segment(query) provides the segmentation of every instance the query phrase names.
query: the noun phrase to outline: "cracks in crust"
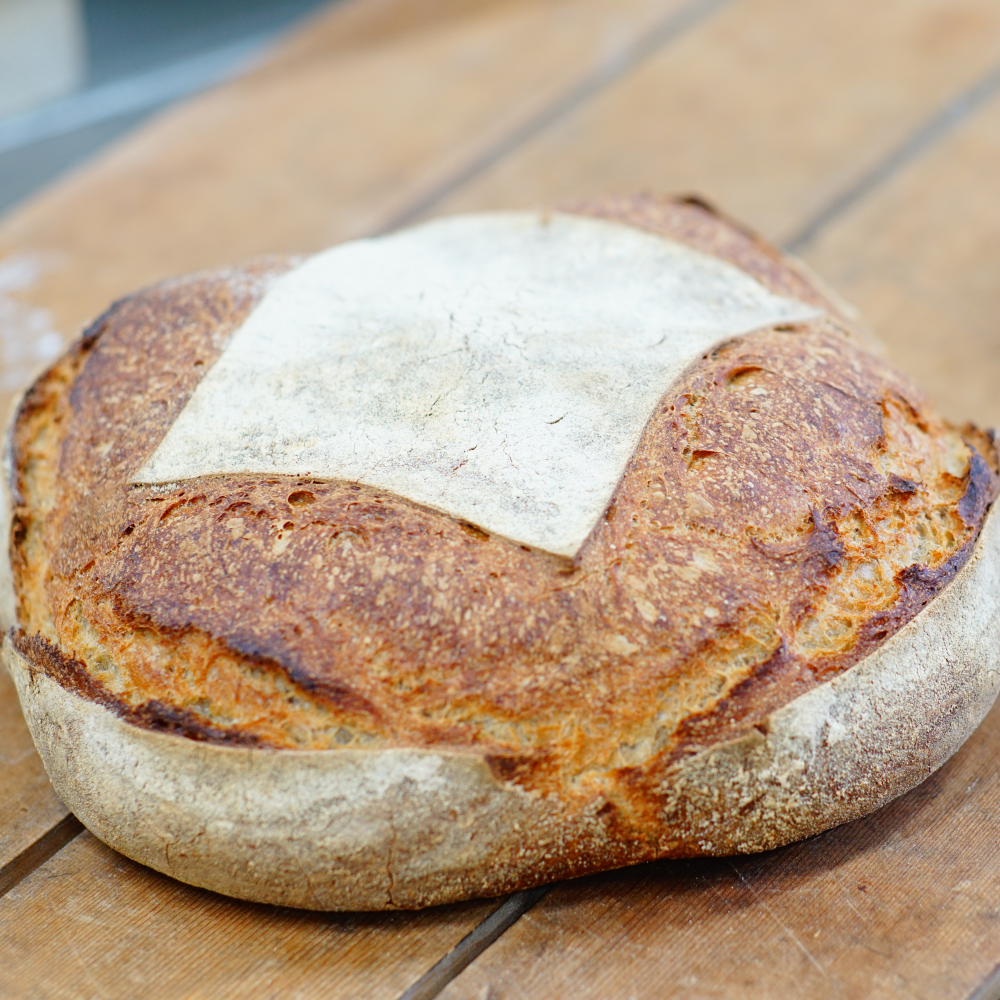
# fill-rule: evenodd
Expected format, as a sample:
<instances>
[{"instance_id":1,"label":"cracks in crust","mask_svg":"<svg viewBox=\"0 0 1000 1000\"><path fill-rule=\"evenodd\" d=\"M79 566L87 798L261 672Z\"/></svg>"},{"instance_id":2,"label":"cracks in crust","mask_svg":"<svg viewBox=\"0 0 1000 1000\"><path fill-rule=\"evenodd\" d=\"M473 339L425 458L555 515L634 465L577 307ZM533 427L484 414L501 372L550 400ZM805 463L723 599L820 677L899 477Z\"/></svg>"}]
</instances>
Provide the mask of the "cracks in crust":
<instances>
[{"instance_id":1,"label":"cracks in crust","mask_svg":"<svg viewBox=\"0 0 1000 1000\"><path fill-rule=\"evenodd\" d=\"M194 716L183 716L166 711L166 706L158 702L150 702L140 707L148 710L149 718L144 720L144 724L152 724L149 728L165 728L169 731L182 733L190 738L207 739L213 742L227 742L225 731L216 730L199 732L190 723L203 721ZM689 425L691 451L689 457L696 460L718 454L717 443L714 438L698 439L698 423L691 423L693 413L683 408L678 417ZM604 572L622 563L619 555L600 566L596 566L592 571L585 570L553 590L571 592L577 589L590 578L590 574ZM840 562L833 539L816 539L823 542L814 554L818 562L827 569L834 569ZM986 494L976 491L969 496L959 511L967 525L976 520L982 505L978 499ZM723 538L735 537L717 528L688 519L684 522L687 530L703 535L716 535ZM393 873L395 863L396 833L394 828L392 841L388 848L386 863L391 895L394 890ZM317 690L325 697L333 698L341 708L343 699L349 695L349 690L324 688L317 684ZM819 384L828 386L831 391L849 399L859 398L833 382L819 380ZM913 574L906 579L910 589L915 591L929 582L924 574L917 576ZM744 370L756 370L776 376L776 372L765 365L755 362ZM910 480L900 480L893 486L898 490L901 486L905 495L911 493ZM711 357L716 356L735 340L718 345ZM845 488L857 498L858 493L851 485L844 483ZM719 713L729 707L724 703L714 703ZM872 637L878 641L883 641L888 633L883 632ZM697 402L697 393L688 397L690 402ZM838 669L848 665L844 660L837 664ZM759 410L755 407L747 412L755 413ZM814 530L818 527L813 513ZM245 655L252 655L252 651L243 650ZM474 534L465 528L466 535ZM432 407L440 402L440 396ZM614 514L614 506L608 515ZM733 375L736 371L730 371L729 376ZM800 476L807 476L804 470ZM359 710L368 708L362 705Z\"/></svg>"},{"instance_id":2,"label":"cracks in crust","mask_svg":"<svg viewBox=\"0 0 1000 1000\"><path fill-rule=\"evenodd\" d=\"M386 858L386 875L388 882L387 897L388 905L396 909L399 905L394 896L395 885L394 866L396 862L396 850L398 839L398 832L394 822L392 808L387 813L387 821L391 832L391 836Z\"/></svg>"}]
</instances>

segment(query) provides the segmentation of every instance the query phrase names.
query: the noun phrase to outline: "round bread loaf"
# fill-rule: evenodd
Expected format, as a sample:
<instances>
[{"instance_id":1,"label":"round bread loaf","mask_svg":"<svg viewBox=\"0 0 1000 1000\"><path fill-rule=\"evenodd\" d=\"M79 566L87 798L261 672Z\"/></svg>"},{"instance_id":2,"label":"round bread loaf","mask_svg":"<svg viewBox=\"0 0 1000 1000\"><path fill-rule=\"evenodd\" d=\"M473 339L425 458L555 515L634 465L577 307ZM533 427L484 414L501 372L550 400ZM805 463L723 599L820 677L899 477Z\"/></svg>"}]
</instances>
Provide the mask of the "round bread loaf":
<instances>
[{"instance_id":1,"label":"round bread loaf","mask_svg":"<svg viewBox=\"0 0 1000 1000\"><path fill-rule=\"evenodd\" d=\"M114 304L28 392L11 427L12 559L18 619L4 646L32 734L59 796L97 836L130 857L188 882L247 899L321 909L409 908L491 894L655 858L762 851L866 814L924 779L968 737L994 700L1000 680L1000 528L989 508L997 493L997 452L991 434L945 423L908 379L886 362L852 315L798 265L697 201L640 198L543 213L495 213L448 218L304 259L277 258L163 283Z\"/></svg>"}]
</instances>

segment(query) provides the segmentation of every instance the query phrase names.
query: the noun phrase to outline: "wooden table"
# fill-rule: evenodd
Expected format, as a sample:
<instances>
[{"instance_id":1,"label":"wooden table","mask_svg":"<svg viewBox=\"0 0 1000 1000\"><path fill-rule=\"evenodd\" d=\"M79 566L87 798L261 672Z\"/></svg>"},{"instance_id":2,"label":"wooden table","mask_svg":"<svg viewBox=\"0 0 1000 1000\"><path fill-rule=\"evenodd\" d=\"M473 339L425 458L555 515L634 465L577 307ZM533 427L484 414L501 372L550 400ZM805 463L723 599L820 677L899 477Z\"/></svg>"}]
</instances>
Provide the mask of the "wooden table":
<instances>
[{"instance_id":1,"label":"wooden table","mask_svg":"<svg viewBox=\"0 0 1000 1000\"><path fill-rule=\"evenodd\" d=\"M1000 2L996 0L490 0L345 0L289 39L251 75L169 111L0 222L0 310L5 391L22 382L57 331L68 338L116 296L155 279L271 251L307 251L445 211L548 204L605 193L698 191L795 251L865 313L896 359L922 381L949 416L1000 425ZM546 893L391 915L315 914L242 904L176 883L119 857L82 830L54 796L32 749L8 679L0 680L0 972L0 995L9 998L344 998L445 997L449 1000L840 997L1000 998L1000 708L941 772L879 814L777 852L739 859L658 863L556 886Z\"/></svg>"}]
</instances>

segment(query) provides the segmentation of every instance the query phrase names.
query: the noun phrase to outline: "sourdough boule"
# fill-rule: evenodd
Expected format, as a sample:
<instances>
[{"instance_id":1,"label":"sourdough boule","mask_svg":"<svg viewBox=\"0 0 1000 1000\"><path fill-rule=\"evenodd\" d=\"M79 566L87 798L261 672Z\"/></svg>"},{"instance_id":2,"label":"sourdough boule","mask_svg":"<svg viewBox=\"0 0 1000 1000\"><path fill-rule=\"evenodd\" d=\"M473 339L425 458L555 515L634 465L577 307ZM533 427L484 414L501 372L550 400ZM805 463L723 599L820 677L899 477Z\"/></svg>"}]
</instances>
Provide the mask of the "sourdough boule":
<instances>
[{"instance_id":1,"label":"sourdough boule","mask_svg":"<svg viewBox=\"0 0 1000 1000\"><path fill-rule=\"evenodd\" d=\"M885 359L851 312L795 263L697 201L639 198L542 211L453 216L300 259L274 258L162 283L115 303L27 392L9 432L15 622L4 648L31 732L58 794L95 835L130 857L187 882L246 899L321 909L410 908L487 895L655 858L766 850L865 814L920 782L955 751L985 715L1000 683L1000 527L990 509L999 485L993 435L941 420L920 391Z\"/></svg>"}]
</instances>

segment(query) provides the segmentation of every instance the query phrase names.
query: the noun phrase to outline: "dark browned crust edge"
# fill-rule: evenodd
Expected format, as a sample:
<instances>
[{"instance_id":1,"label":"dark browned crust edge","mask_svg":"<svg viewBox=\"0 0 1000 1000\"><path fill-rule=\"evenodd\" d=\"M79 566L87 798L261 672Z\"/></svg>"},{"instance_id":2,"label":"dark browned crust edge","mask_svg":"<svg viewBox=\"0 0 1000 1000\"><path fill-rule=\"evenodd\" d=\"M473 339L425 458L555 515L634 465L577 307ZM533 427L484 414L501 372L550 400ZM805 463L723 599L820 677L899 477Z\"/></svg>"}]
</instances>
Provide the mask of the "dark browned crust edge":
<instances>
[{"instance_id":1,"label":"dark browned crust edge","mask_svg":"<svg viewBox=\"0 0 1000 1000\"><path fill-rule=\"evenodd\" d=\"M976 547L986 515L1000 493L1000 480L970 439L970 464L958 510L968 526L977 528L964 545L936 569L914 563L896 575L905 595L893 607L874 613L863 627L854 647L836 659L836 669L828 669L823 679L830 679L864 659L895 634L945 589L966 563ZM145 729L223 745L269 747L269 742L245 731L217 726L190 711L153 700L134 706L113 694L77 657L68 656L44 638L13 627L8 634L16 651L66 690L102 705L124 720ZM749 678L741 683L709 711L692 716L680 725L681 740L676 748L662 759L663 766L761 727L760 719L773 709L772 682L783 675L796 658L783 646ZM813 512L814 530L802 543L815 550L812 556L832 570L844 554L842 543L817 510ZM546 752L536 749L529 753L484 753L484 759L498 781L516 781L523 770L536 768ZM315 678L303 677L252 649L231 642L226 644L247 659L270 664L288 674L304 691L319 693L339 704L339 692ZM915 486L906 481L892 487L907 494ZM135 624L151 624L145 616L132 616ZM641 769L621 768L620 775Z\"/></svg>"},{"instance_id":2,"label":"dark browned crust edge","mask_svg":"<svg viewBox=\"0 0 1000 1000\"><path fill-rule=\"evenodd\" d=\"M100 705L128 723L153 732L168 733L196 741L237 746L268 746L265 742L252 734L223 728L208 723L191 711L176 708L155 700L136 706L131 706L110 692L105 685L92 674L80 659L67 655L40 635L30 635L15 627L8 633L11 644L24 659L69 692Z\"/></svg>"},{"instance_id":3,"label":"dark browned crust edge","mask_svg":"<svg viewBox=\"0 0 1000 1000\"><path fill-rule=\"evenodd\" d=\"M963 519L975 531L955 553L934 570L920 564L911 564L896 575L904 594L891 608L874 612L861 628L855 646L828 664L821 680L829 680L855 665L872 653L913 619L949 585L968 561L977 545L987 513L1000 492L1000 482L976 448L970 443L970 465L966 490L959 504ZM681 758L700 752L713 745L737 738L756 728L766 735L766 715L776 707L769 691L775 679L785 676L796 661L783 643L773 656L758 668L754 675L737 685L710 711L691 716L680 724L681 743L664 759L665 766ZM840 545L834 532L824 532L819 524L808 542L830 535L830 546L818 546L817 556L835 565L840 559Z\"/></svg>"}]
</instances>

